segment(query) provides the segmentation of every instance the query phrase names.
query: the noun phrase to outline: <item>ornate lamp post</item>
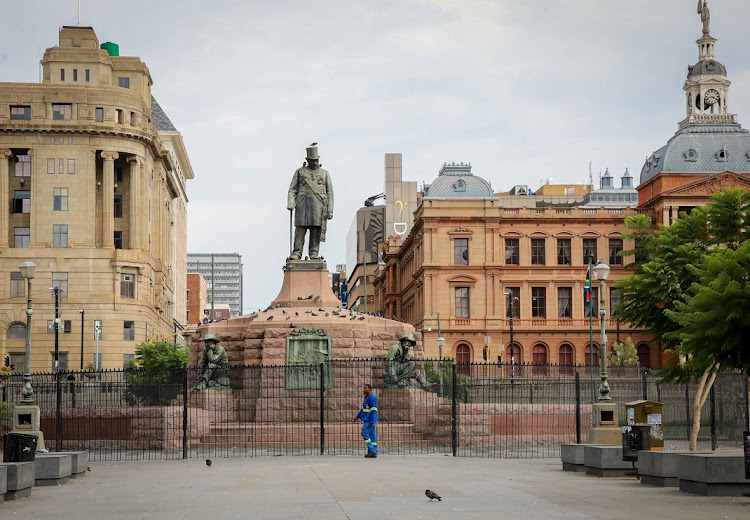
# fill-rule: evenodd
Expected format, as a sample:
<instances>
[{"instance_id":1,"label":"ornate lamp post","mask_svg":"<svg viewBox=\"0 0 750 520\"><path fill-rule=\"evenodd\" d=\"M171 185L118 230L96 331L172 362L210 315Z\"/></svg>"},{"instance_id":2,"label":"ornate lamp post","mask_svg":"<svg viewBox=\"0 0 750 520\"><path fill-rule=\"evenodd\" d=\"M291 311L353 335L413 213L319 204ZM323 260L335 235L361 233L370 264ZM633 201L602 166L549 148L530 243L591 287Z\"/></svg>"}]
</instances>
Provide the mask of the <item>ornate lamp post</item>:
<instances>
[{"instance_id":1,"label":"ornate lamp post","mask_svg":"<svg viewBox=\"0 0 750 520\"><path fill-rule=\"evenodd\" d=\"M438 364L439 382L439 396L442 397L443 395L443 367L442 363L443 353L443 348L445 344L445 339L439 332L439 336L437 339L439 350L439 360Z\"/></svg>"},{"instance_id":2,"label":"ornate lamp post","mask_svg":"<svg viewBox=\"0 0 750 520\"><path fill-rule=\"evenodd\" d=\"M508 291L504 293L508 298L508 313L510 321L510 347L509 351L511 370L511 377L515 376L514 375L514 331L513 324L514 312L513 303L517 298L514 297L512 291L508 290Z\"/></svg>"},{"instance_id":3,"label":"ornate lamp post","mask_svg":"<svg viewBox=\"0 0 750 520\"><path fill-rule=\"evenodd\" d=\"M36 265L32 262L24 262L19 267L21 274L27 281L27 306L26 313L27 317L26 332L25 368L23 378L24 383L21 391L22 397L20 403L23 405L34 405L32 383L30 369L31 327L31 319L33 312L31 306L31 293L32 279L34 278Z\"/></svg>"},{"instance_id":4,"label":"ornate lamp post","mask_svg":"<svg viewBox=\"0 0 750 520\"><path fill-rule=\"evenodd\" d=\"M600 396L597 401L611 401L610 390L606 368L606 345L605 316L604 290L606 281L611 267L604 264L602 260L599 260L593 270L595 278L599 281L599 294L600 304L599 313L601 325L600 338L600 348L601 382L599 389Z\"/></svg>"}]
</instances>

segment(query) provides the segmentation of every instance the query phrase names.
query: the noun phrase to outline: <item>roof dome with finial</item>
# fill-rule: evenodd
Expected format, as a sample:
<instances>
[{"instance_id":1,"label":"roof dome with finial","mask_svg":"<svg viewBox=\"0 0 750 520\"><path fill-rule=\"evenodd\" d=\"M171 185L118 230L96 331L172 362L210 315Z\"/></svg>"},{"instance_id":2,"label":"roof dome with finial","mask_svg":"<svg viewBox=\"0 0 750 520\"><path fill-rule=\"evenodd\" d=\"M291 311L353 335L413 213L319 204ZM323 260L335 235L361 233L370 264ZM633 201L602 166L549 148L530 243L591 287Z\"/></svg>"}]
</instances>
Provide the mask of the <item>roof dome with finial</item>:
<instances>
[{"instance_id":1,"label":"roof dome with finial","mask_svg":"<svg viewBox=\"0 0 750 520\"><path fill-rule=\"evenodd\" d=\"M478 199L495 198L491 185L484 179L475 175L471 171L471 164L457 163L445 163L440 171L437 179L430 184L425 186L423 194L423 199L440 199L469 198Z\"/></svg>"}]
</instances>

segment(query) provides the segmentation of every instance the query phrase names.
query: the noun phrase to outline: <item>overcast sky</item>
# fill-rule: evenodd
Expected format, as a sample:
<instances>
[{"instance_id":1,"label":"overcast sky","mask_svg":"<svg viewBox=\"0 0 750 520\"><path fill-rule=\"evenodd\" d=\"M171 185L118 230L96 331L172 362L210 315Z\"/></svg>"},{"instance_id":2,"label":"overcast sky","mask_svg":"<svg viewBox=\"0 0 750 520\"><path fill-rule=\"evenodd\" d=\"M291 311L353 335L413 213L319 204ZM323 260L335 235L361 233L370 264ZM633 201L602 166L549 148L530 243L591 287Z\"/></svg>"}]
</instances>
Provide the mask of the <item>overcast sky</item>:
<instances>
[{"instance_id":1,"label":"overcast sky","mask_svg":"<svg viewBox=\"0 0 750 520\"><path fill-rule=\"evenodd\" d=\"M323 166L331 172L336 196L335 211L322 252L331 268L345 261L345 238L355 212L367 197L383 191L384 153L403 152L404 180L431 181L445 161L471 161L474 173L490 181L497 192L523 182L536 189L544 178L557 182L587 182L589 160L596 174L607 166L617 177L628 167L637 180L645 157L665 143L685 116L683 85L688 65L696 62L701 26L695 0L235 0L130 0L126 2L82 0L82 25L93 26L101 42L116 41L123 56L138 56L147 63L154 81L153 93L184 138L196 178L188 183L189 251L241 253L245 267L245 310L268 305L278 292L289 241L286 194L293 172L303 161L306 144L318 141ZM77 24L77 0L3 0L4 25L0 35L0 81L37 82L40 53L58 43L57 27ZM730 111L750 117L750 64L746 36L750 7L748 0L710 0L712 37L717 38L717 59L726 65L731 82Z\"/></svg>"}]
</instances>

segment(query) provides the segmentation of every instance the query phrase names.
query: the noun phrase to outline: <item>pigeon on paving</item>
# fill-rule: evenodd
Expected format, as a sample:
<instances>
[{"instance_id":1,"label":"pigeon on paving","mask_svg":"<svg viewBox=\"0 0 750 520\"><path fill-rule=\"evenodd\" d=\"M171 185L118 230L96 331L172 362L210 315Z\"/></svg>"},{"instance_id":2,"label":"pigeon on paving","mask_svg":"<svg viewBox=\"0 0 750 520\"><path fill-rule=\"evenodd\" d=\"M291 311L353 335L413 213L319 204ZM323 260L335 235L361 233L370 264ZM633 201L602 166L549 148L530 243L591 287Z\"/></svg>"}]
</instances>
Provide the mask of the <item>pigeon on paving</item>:
<instances>
[{"instance_id":1,"label":"pigeon on paving","mask_svg":"<svg viewBox=\"0 0 750 520\"><path fill-rule=\"evenodd\" d=\"M439 501L441 501L441 497L436 493L428 489L425 491L425 495L430 499L431 502L433 499L437 499Z\"/></svg>"},{"instance_id":2,"label":"pigeon on paving","mask_svg":"<svg viewBox=\"0 0 750 520\"><path fill-rule=\"evenodd\" d=\"M206 465L210 467L212 464L212 463L211 459L206 459Z\"/></svg>"}]
</instances>

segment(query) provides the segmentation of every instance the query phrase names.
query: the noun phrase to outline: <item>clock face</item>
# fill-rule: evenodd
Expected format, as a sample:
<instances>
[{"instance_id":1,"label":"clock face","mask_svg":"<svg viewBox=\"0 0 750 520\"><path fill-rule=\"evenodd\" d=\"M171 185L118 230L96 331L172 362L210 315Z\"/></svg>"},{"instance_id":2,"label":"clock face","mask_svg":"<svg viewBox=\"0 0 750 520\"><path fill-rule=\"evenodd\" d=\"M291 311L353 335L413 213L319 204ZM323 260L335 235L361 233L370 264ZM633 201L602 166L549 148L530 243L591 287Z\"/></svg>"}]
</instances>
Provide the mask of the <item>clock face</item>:
<instances>
[{"instance_id":1,"label":"clock face","mask_svg":"<svg viewBox=\"0 0 750 520\"><path fill-rule=\"evenodd\" d=\"M714 89L710 89L705 93L704 100L704 108L708 108L718 103L720 98L718 91Z\"/></svg>"}]
</instances>

